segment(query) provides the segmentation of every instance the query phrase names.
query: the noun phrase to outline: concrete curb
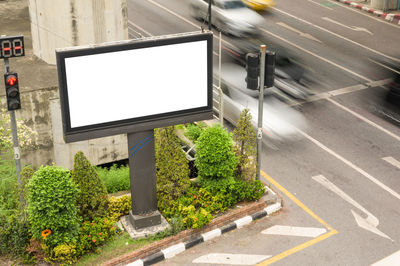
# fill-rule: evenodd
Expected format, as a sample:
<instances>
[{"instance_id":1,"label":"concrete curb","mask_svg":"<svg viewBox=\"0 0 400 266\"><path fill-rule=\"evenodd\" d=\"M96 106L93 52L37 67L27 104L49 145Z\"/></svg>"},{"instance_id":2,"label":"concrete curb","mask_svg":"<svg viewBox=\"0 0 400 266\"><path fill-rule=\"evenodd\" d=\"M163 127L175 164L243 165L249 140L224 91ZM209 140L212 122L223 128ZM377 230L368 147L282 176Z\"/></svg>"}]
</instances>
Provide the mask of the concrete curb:
<instances>
[{"instance_id":1,"label":"concrete curb","mask_svg":"<svg viewBox=\"0 0 400 266\"><path fill-rule=\"evenodd\" d=\"M278 211L282 208L281 200L273 190L266 186L267 194L257 201L238 205L237 208L232 210L226 214L214 218L209 225L201 229L189 229L181 232L176 235L168 237L153 243L147 246L110 260L102 264L103 266L120 265L151 265L166 259L171 258L180 253L192 247L215 238L223 234L244 226L249 224L253 221L257 220Z\"/></svg>"},{"instance_id":2,"label":"concrete curb","mask_svg":"<svg viewBox=\"0 0 400 266\"><path fill-rule=\"evenodd\" d=\"M364 6L356 2L345 0L337 0L335 1L340 2L350 6L354 7L372 14L382 18L382 19L386 19L384 20L400 25L400 14L387 13L381 12L383 11L373 9L367 6Z\"/></svg>"},{"instance_id":3,"label":"concrete curb","mask_svg":"<svg viewBox=\"0 0 400 266\"><path fill-rule=\"evenodd\" d=\"M195 237L187 241L176 244L144 258L140 259L126 265L133 266L144 266L151 265L158 262L162 261L165 259L171 258L180 253L196 245L210 240L214 238L223 234L242 227L249 224L253 221L269 215L281 209L281 203L277 201L277 203L270 205L262 210L251 215L248 215L236 220L235 221L221 227Z\"/></svg>"}]
</instances>

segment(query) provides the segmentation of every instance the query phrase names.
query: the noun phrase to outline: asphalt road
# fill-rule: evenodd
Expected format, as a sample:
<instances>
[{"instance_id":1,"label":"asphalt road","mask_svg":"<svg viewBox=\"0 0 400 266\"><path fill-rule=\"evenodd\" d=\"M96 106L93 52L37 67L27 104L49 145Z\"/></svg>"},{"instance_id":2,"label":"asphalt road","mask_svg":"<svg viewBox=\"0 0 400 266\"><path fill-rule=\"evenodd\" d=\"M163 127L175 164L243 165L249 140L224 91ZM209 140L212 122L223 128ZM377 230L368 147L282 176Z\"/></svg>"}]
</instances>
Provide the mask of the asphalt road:
<instances>
[{"instance_id":1,"label":"asphalt road","mask_svg":"<svg viewBox=\"0 0 400 266\"><path fill-rule=\"evenodd\" d=\"M199 245L159 264L161 265L197 265L201 264L228 265L237 264L241 262L234 254L239 254L248 261L256 255L260 264L273 262L277 265L370 265L400 250L400 232L398 225L400 218L400 128L379 114L380 103L385 92L384 85L391 73L386 62L399 63L400 27L333 1L303 0L289 1L277 0L276 8L264 14L265 24L262 28L262 39L268 47L281 46L295 55L301 63L305 65L317 82L311 88L316 94L313 100L296 106L307 119L308 127L300 141L279 144L274 148L263 146L262 170L266 173L262 178L284 198L284 208L280 213L224 235L214 240ZM201 23L189 16L188 1L176 0L128 0L129 33L131 37L169 34L200 30ZM214 50L218 55L218 41L215 37ZM221 61L230 62L230 58L224 53ZM232 37L223 36L224 42L233 42ZM392 256L400 266L399 254ZM287 227L276 226L290 226L290 232L282 233Z\"/></svg>"}]
</instances>

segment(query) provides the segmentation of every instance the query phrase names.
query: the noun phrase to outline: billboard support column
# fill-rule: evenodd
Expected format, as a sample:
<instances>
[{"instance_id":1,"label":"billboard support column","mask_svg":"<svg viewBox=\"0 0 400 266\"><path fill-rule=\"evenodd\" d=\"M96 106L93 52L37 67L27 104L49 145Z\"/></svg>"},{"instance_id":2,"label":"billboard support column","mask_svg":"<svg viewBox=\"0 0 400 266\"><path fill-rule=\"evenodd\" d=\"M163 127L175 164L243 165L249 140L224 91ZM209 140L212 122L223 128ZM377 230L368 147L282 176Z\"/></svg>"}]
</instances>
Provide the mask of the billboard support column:
<instances>
[{"instance_id":1,"label":"billboard support column","mask_svg":"<svg viewBox=\"0 0 400 266\"><path fill-rule=\"evenodd\" d=\"M158 210L157 205L156 180L154 138L154 129L150 130L132 133L127 133L128 142L130 181L132 204L132 210L129 215L129 220L135 229L139 229L161 224L161 215Z\"/></svg>"}]
</instances>

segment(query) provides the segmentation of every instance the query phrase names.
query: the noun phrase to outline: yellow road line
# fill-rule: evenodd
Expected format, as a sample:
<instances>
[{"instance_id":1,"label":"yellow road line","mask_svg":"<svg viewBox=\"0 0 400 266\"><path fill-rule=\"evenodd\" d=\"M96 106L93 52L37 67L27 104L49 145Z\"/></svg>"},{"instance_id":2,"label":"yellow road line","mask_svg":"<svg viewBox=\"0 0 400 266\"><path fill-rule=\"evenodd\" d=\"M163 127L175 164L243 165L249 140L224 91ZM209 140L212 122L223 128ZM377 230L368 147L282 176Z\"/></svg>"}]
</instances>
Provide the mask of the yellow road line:
<instances>
[{"instance_id":1,"label":"yellow road line","mask_svg":"<svg viewBox=\"0 0 400 266\"><path fill-rule=\"evenodd\" d=\"M320 223L326 227L330 231L318 237L308 241L293 248L285 251L269 259L257 264L257 266L262 266L271 264L281 259L299 251L310 246L328 238L329 237L338 233L338 232L329 225L306 206L291 193L283 187L276 181L268 175L265 172L261 171L261 175L269 182L273 185L283 193L301 208Z\"/></svg>"},{"instance_id":2,"label":"yellow road line","mask_svg":"<svg viewBox=\"0 0 400 266\"><path fill-rule=\"evenodd\" d=\"M262 266L269 265L292 254L297 252L301 250L319 242L333 235L338 233L337 231L333 229L325 234L301 244L291 249L285 251L279 254L260 263L256 265L258 266Z\"/></svg>"}]
</instances>

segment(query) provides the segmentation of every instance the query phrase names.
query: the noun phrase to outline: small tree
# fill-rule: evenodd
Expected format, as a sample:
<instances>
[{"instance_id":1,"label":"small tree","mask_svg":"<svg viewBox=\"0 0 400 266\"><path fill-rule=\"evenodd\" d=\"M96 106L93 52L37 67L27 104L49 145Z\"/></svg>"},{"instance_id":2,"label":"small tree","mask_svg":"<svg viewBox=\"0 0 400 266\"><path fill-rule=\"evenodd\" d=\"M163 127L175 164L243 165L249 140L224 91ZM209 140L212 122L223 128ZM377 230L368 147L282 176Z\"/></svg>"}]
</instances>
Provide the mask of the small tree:
<instances>
[{"instance_id":1,"label":"small tree","mask_svg":"<svg viewBox=\"0 0 400 266\"><path fill-rule=\"evenodd\" d=\"M73 181L77 184L80 190L80 194L76 202L79 209L79 214L85 221L89 221L93 220L96 216L102 216L106 214L108 203L108 196L106 188L95 169L91 164L82 151L80 151L75 154L74 159L74 166L72 172L72 177Z\"/></svg>"},{"instance_id":2,"label":"small tree","mask_svg":"<svg viewBox=\"0 0 400 266\"><path fill-rule=\"evenodd\" d=\"M190 173L188 161L181 147L179 138L176 135L174 131L174 126L170 127L155 129L155 150L156 164L157 186L157 194L159 207L167 205L169 201L177 199L180 196L189 188L190 184L189 173Z\"/></svg>"},{"instance_id":3,"label":"small tree","mask_svg":"<svg viewBox=\"0 0 400 266\"><path fill-rule=\"evenodd\" d=\"M256 157L257 153L256 144L256 131L251 123L252 117L248 109L246 107L241 113L237 124L233 132L233 139L236 144L236 154L239 160L237 171L237 177L247 180L251 180L255 179L256 175Z\"/></svg>"},{"instance_id":4,"label":"small tree","mask_svg":"<svg viewBox=\"0 0 400 266\"><path fill-rule=\"evenodd\" d=\"M52 248L60 244L72 242L77 240L79 229L77 210L75 203L79 190L70 177L70 174L68 170L54 166L42 166L39 170L35 172L28 185L29 194L28 201L28 216L31 226L31 232L34 239L43 239L45 244Z\"/></svg>"},{"instance_id":5,"label":"small tree","mask_svg":"<svg viewBox=\"0 0 400 266\"><path fill-rule=\"evenodd\" d=\"M196 147L195 164L198 170L198 174L200 178L228 178L233 176L233 173L237 166L237 159L233 151L233 142L231 136L227 131L219 125L215 125L204 130L204 131L198 139L196 143Z\"/></svg>"}]
</instances>

